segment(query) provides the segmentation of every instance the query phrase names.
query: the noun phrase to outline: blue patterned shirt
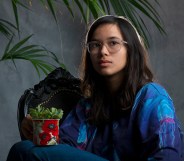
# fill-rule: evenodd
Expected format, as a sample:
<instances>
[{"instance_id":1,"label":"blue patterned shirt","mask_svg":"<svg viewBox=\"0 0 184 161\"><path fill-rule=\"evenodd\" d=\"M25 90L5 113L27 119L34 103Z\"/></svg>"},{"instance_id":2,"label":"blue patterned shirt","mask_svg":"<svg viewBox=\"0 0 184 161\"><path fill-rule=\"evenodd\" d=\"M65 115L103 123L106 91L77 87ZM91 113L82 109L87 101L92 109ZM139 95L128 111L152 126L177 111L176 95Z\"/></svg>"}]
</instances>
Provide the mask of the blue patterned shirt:
<instances>
[{"instance_id":1,"label":"blue patterned shirt","mask_svg":"<svg viewBox=\"0 0 184 161\"><path fill-rule=\"evenodd\" d=\"M91 107L90 99L82 99L73 110L69 114L60 127L60 135L61 143L65 143L80 149L88 151L98 155L111 161L132 161L136 160L145 161L181 161L183 144L182 139L182 135L178 120L177 120L175 111L173 103L170 97L166 91L163 87L156 83L148 83L140 89L136 96L132 109L130 112L116 120L109 123L100 128L95 127L94 125L90 125L87 121L87 115Z\"/></svg>"}]
</instances>

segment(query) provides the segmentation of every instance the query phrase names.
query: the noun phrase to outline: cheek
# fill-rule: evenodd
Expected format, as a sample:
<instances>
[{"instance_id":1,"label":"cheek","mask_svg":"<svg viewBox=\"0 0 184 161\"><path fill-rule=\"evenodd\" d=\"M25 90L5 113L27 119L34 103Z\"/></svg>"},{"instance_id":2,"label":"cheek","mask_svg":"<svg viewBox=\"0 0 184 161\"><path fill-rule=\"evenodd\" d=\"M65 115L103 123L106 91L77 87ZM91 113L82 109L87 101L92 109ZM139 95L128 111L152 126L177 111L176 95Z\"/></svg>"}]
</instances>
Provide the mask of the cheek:
<instances>
[{"instance_id":1,"label":"cheek","mask_svg":"<svg viewBox=\"0 0 184 161\"><path fill-rule=\"evenodd\" d=\"M126 66L127 62L127 53L125 52L121 54L117 57L116 58L116 62L118 62L119 66L123 66L122 67ZM121 60L121 61L120 62L120 60Z\"/></svg>"},{"instance_id":2,"label":"cheek","mask_svg":"<svg viewBox=\"0 0 184 161\"><path fill-rule=\"evenodd\" d=\"M90 56L91 62L94 68L97 62L97 58L93 56L94 57Z\"/></svg>"}]
</instances>

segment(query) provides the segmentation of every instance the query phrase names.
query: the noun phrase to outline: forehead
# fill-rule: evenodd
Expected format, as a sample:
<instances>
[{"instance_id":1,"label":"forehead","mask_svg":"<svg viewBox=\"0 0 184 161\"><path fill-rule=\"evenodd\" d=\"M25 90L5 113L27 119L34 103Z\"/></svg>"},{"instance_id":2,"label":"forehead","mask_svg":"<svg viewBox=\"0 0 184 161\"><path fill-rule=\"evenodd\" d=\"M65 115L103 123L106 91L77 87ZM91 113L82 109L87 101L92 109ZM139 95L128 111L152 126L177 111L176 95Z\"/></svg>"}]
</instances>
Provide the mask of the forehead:
<instances>
[{"instance_id":1,"label":"forehead","mask_svg":"<svg viewBox=\"0 0 184 161\"><path fill-rule=\"evenodd\" d=\"M112 37L117 38L123 39L122 38L123 36L118 25L116 24L103 24L99 26L98 26L94 32L92 36L92 39L99 40L104 40Z\"/></svg>"}]
</instances>

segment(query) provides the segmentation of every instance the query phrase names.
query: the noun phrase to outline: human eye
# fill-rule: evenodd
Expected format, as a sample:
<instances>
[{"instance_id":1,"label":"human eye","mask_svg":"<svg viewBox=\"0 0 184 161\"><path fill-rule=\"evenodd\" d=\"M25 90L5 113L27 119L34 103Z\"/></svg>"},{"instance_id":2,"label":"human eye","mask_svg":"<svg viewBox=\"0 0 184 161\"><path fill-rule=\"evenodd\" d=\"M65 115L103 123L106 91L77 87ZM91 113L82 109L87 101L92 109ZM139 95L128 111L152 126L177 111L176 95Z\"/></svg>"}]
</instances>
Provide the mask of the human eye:
<instances>
[{"instance_id":1,"label":"human eye","mask_svg":"<svg viewBox=\"0 0 184 161\"><path fill-rule=\"evenodd\" d=\"M116 40L111 40L108 42L108 46L116 46L120 44L120 41Z\"/></svg>"},{"instance_id":2,"label":"human eye","mask_svg":"<svg viewBox=\"0 0 184 161\"><path fill-rule=\"evenodd\" d=\"M98 42L90 42L89 44L89 48L92 49L100 48L101 44Z\"/></svg>"}]
</instances>

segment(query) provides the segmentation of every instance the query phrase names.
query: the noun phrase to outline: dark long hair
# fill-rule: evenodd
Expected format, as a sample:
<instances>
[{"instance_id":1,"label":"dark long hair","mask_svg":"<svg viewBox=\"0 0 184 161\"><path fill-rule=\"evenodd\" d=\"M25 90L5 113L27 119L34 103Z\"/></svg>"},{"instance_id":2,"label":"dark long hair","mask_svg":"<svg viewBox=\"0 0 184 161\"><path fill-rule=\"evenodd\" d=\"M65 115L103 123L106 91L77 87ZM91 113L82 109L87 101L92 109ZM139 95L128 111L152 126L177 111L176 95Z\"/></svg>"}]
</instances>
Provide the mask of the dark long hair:
<instances>
[{"instance_id":1,"label":"dark long hair","mask_svg":"<svg viewBox=\"0 0 184 161\"><path fill-rule=\"evenodd\" d=\"M118 94L115 98L115 106L112 108L116 108L116 113L122 112L131 109L134 102L135 97L139 89L144 85L149 82L153 82L153 75L150 69L148 61L147 52L139 35L134 27L129 20L125 18L116 16L108 15L109 16L104 16L96 20L91 26L87 34L86 39L86 43L91 41L94 32L100 25L105 24L116 24L119 28L124 39L128 44L126 45L127 49L127 62L124 72L125 70L124 80ZM102 76L99 75L94 69L91 62L90 55L86 49L84 49L81 66L82 68L81 72L82 76L82 81L81 88L83 93L85 97L90 97L92 104L92 108L89 116L89 120L97 125L100 125L109 120L111 116L107 109L108 100L105 93L106 93Z\"/></svg>"}]
</instances>

